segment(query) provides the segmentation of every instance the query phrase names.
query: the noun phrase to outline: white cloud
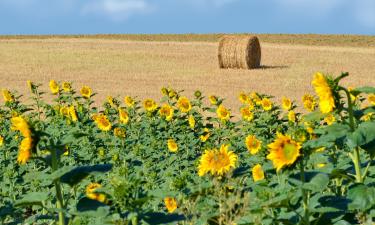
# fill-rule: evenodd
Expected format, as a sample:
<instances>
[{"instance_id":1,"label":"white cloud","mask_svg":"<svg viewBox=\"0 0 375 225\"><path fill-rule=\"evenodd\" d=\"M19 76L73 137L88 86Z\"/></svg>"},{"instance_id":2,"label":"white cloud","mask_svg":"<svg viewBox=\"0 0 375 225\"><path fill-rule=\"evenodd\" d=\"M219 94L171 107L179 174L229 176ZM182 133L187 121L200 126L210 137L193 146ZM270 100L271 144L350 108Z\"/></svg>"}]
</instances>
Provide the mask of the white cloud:
<instances>
[{"instance_id":1,"label":"white cloud","mask_svg":"<svg viewBox=\"0 0 375 225\"><path fill-rule=\"evenodd\" d=\"M153 10L153 6L149 3L143 0L95 0L85 4L82 8L82 14L99 14L107 16L112 19L116 21L121 21L125 20L131 16L135 14L140 14L149 12Z\"/></svg>"}]
</instances>

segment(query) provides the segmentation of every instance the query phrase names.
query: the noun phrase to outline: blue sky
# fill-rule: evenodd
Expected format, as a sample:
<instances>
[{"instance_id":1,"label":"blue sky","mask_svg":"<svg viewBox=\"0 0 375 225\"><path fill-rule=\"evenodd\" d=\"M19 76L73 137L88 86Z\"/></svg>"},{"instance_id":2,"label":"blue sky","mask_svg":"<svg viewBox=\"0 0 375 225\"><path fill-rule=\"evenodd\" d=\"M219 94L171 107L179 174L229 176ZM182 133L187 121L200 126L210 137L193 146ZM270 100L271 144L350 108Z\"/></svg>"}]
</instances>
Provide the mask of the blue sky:
<instances>
[{"instance_id":1,"label":"blue sky","mask_svg":"<svg viewBox=\"0 0 375 225\"><path fill-rule=\"evenodd\" d=\"M0 34L85 34L108 33L236 33L248 32L253 33L309 33L332 34L366 34L375 35L375 0L0 0Z\"/></svg>"}]
</instances>

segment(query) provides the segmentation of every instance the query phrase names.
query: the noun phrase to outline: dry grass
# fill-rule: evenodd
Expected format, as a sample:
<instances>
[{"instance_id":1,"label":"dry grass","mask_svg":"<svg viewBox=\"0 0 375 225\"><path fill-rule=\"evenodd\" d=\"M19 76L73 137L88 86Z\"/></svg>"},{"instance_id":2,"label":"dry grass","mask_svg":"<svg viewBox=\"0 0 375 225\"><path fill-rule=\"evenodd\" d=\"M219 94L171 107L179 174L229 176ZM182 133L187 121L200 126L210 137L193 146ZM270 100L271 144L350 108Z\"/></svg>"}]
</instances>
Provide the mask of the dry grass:
<instances>
[{"instance_id":1,"label":"dry grass","mask_svg":"<svg viewBox=\"0 0 375 225\"><path fill-rule=\"evenodd\" d=\"M160 87L169 85L177 89L184 89L190 97L197 88L208 94L216 94L227 98L226 105L232 107L236 113L238 104L237 96L240 91L256 91L277 96L277 101L283 94L299 101L303 93L312 91L310 83L312 75L316 70L337 75L343 71L349 71L351 75L345 83L352 86L369 85L375 86L375 48L345 47L324 47L297 45L262 43L262 68L254 70L227 70L219 69L217 65L217 43L197 42L148 42L105 39L61 39L44 39L0 40L0 88L6 88L15 89L22 93L27 93L26 79L43 83L46 89L50 79L73 81L76 88L84 84L90 85L97 92L101 94L96 97L102 101L107 95L122 96L128 94L142 98L149 97L160 98Z\"/></svg>"}]
</instances>

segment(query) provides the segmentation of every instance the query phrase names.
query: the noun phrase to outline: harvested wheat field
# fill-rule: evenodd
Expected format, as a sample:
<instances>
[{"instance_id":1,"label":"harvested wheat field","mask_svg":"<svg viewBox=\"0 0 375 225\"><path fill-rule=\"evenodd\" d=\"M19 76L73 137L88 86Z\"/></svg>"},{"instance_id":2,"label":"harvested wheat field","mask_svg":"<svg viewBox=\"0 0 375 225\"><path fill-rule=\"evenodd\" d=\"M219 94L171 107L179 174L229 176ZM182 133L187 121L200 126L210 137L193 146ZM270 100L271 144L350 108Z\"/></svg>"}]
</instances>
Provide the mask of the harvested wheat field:
<instances>
[{"instance_id":1,"label":"harvested wheat field","mask_svg":"<svg viewBox=\"0 0 375 225\"><path fill-rule=\"evenodd\" d=\"M157 98L161 97L160 88L169 86L179 90L185 90L187 96L192 96L195 90L202 90L206 95L216 94L226 98L225 105L232 108L234 115L238 113L239 103L235 96L241 91L254 91L270 94L276 97L276 101L280 100L281 96L287 96L299 102L303 93L312 92L311 84L312 74L318 71L330 74L338 75L347 70L350 74L349 78L345 79L345 84L353 87L362 85L375 86L375 46L345 46L345 43L340 46L325 46L264 42L260 39L262 50L262 68L253 70L219 69L217 57L217 42L211 41L202 42L117 40L113 38L69 38L53 37L45 39L3 37L0 41L0 87L16 90L23 94L27 91L26 80L42 83L47 91L49 79L54 79L58 81L72 81L74 87L78 88L85 84L91 86L95 92L101 93L95 97L101 102L107 95L120 96L128 95L136 96L140 99L147 97Z\"/></svg>"}]
</instances>

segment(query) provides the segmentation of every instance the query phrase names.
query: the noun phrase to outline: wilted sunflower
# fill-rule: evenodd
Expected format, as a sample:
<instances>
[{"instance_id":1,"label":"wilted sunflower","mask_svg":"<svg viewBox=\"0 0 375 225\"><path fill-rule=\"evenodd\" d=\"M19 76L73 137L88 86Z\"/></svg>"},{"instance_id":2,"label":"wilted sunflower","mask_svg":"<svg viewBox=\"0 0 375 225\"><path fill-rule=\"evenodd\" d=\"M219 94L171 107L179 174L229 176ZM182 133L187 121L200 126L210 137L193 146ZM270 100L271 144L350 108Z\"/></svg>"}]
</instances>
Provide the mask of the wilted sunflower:
<instances>
[{"instance_id":1,"label":"wilted sunflower","mask_svg":"<svg viewBox=\"0 0 375 225\"><path fill-rule=\"evenodd\" d=\"M216 96L212 95L210 97L209 95L209 100L212 105L216 105L218 102L218 98Z\"/></svg>"},{"instance_id":2,"label":"wilted sunflower","mask_svg":"<svg viewBox=\"0 0 375 225\"><path fill-rule=\"evenodd\" d=\"M29 160L32 154L33 141L31 137L25 137L21 142L19 146L19 150L17 160L18 163L23 165L24 164Z\"/></svg>"},{"instance_id":3,"label":"wilted sunflower","mask_svg":"<svg viewBox=\"0 0 375 225\"><path fill-rule=\"evenodd\" d=\"M200 134L200 139L202 142L206 142L209 137L210 137L210 133L208 128L204 128L203 130L203 134L201 136Z\"/></svg>"},{"instance_id":4,"label":"wilted sunflower","mask_svg":"<svg viewBox=\"0 0 375 225\"><path fill-rule=\"evenodd\" d=\"M198 174L199 176L203 176L207 173L211 173L213 175L221 176L225 174L231 170L229 169L235 168L235 166L237 159L237 155L232 151L228 151L229 145L221 145L220 150L214 149L210 150L206 150L204 154L201 156L200 163L198 167Z\"/></svg>"},{"instance_id":5,"label":"wilted sunflower","mask_svg":"<svg viewBox=\"0 0 375 225\"><path fill-rule=\"evenodd\" d=\"M324 123L325 121L328 125L332 125L336 120L335 116L331 113L329 114L324 118Z\"/></svg>"},{"instance_id":6,"label":"wilted sunflower","mask_svg":"<svg viewBox=\"0 0 375 225\"><path fill-rule=\"evenodd\" d=\"M192 107L192 106L189 99L187 97L183 96L181 98L180 96L177 102L177 105L180 111L184 113L186 113L190 111Z\"/></svg>"},{"instance_id":7,"label":"wilted sunflower","mask_svg":"<svg viewBox=\"0 0 375 225\"><path fill-rule=\"evenodd\" d=\"M311 112L315 110L316 104L315 100L313 96L309 94L305 94L304 96L303 94L302 101L305 109Z\"/></svg>"},{"instance_id":8,"label":"wilted sunflower","mask_svg":"<svg viewBox=\"0 0 375 225\"><path fill-rule=\"evenodd\" d=\"M178 150L178 146L174 139L168 139L167 144L167 146L170 152L177 152Z\"/></svg>"},{"instance_id":9,"label":"wilted sunflower","mask_svg":"<svg viewBox=\"0 0 375 225\"><path fill-rule=\"evenodd\" d=\"M129 115L127 111L121 108L119 108L119 119L121 123L126 124L129 122Z\"/></svg>"},{"instance_id":10,"label":"wilted sunflower","mask_svg":"<svg viewBox=\"0 0 375 225\"><path fill-rule=\"evenodd\" d=\"M104 203L106 202L106 198L105 194L100 193L96 193L95 191L103 186L100 185L102 184L96 183L90 183L86 188L86 197L90 199L98 201Z\"/></svg>"},{"instance_id":11,"label":"wilted sunflower","mask_svg":"<svg viewBox=\"0 0 375 225\"><path fill-rule=\"evenodd\" d=\"M125 101L126 106L132 108L134 106L135 102L133 98L129 96L125 96L124 99L124 103Z\"/></svg>"},{"instance_id":12,"label":"wilted sunflower","mask_svg":"<svg viewBox=\"0 0 375 225\"><path fill-rule=\"evenodd\" d=\"M282 107L283 109L288 111L289 110L292 108L292 102L289 98L283 97L282 100Z\"/></svg>"},{"instance_id":13,"label":"wilted sunflower","mask_svg":"<svg viewBox=\"0 0 375 225\"><path fill-rule=\"evenodd\" d=\"M107 131L111 130L112 126L110 122L106 116L102 114L98 114L100 115L93 116L93 118L99 129L103 131Z\"/></svg>"},{"instance_id":14,"label":"wilted sunflower","mask_svg":"<svg viewBox=\"0 0 375 225\"><path fill-rule=\"evenodd\" d=\"M190 115L188 119L189 127L192 129L196 128L195 127L196 122L194 116L192 115Z\"/></svg>"},{"instance_id":15,"label":"wilted sunflower","mask_svg":"<svg viewBox=\"0 0 375 225\"><path fill-rule=\"evenodd\" d=\"M174 109L168 104L166 103L164 104L160 107L159 112L160 116L165 118L167 122L168 121L171 121L173 117L174 113Z\"/></svg>"},{"instance_id":16,"label":"wilted sunflower","mask_svg":"<svg viewBox=\"0 0 375 225\"><path fill-rule=\"evenodd\" d=\"M143 103L143 105L146 111L150 112L154 112L157 108L157 106L156 102L152 99L146 99Z\"/></svg>"},{"instance_id":17,"label":"wilted sunflower","mask_svg":"<svg viewBox=\"0 0 375 225\"><path fill-rule=\"evenodd\" d=\"M70 92L71 90L71 83L69 82L63 82L62 84L62 88L64 92Z\"/></svg>"},{"instance_id":18,"label":"wilted sunflower","mask_svg":"<svg viewBox=\"0 0 375 225\"><path fill-rule=\"evenodd\" d=\"M121 138L125 138L126 136L126 134L125 129L118 127L114 128L114 132L113 130L115 136Z\"/></svg>"},{"instance_id":19,"label":"wilted sunflower","mask_svg":"<svg viewBox=\"0 0 375 225\"><path fill-rule=\"evenodd\" d=\"M54 80L50 80L49 85L51 93L55 95L56 94L58 94L60 88L59 87L58 83Z\"/></svg>"},{"instance_id":20,"label":"wilted sunflower","mask_svg":"<svg viewBox=\"0 0 375 225\"><path fill-rule=\"evenodd\" d=\"M221 121L228 121L230 118L230 111L222 105L221 105L217 108L216 112L218 117Z\"/></svg>"},{"instance_id":21,"label":"wilted sunflower","mask_svg":"<svg viewBox=\"0 0 375 225\"><path fill-rule=\"evenodd\" d=\"M165 199L164 197L164 202L165 206L167 209L169 213L173 213L177 208L177 203L175 199L176 198L167 197Z\"/></svg>"},{"instance_id":22,"label":"wilted sunflower","mask_svg":"<svg viewBox=\"0 0 375 225\"><path fill-rule=\"evenodd\" d=\"M288 112L288 120L293 123L297 122L296 121L296 115L294 111L292 110Z\"/></svg>"},{"instance_id":23,"label":"wilted sunflower","mask_svg":"<svg viewBox=\"0 0 375 225\"><path fill-rule=\"evenodd\" d=\"M368 101L373 105L375 105L375 94L369 94L368 97Z\"/></svg>"},{"instance_id":24,"label":"wilted sunflower","mask_svg":"<svg viewBox=\"0 0 375 225\"><path fill-rule=\"evenodd\" d=\"M258 140L254 135L248 135L245 140L245 144L250 153L253 155L257 153L258 153L262 146L262 141Z\"/></svg>"},{"instance_id":25,"label":"wilted sunflower","mask_svg":"<svg viewBox=\"0 0 375 225\"><path fill-rule=\"evenodd\" d=\"M315 91L319 97L319 103L320 111L323 113L327 113L332 112L335 107L335 104L333 94L331 89L328 83L327 79L323 74L318 72L314 76L312 83L315 89Z\"/></svg>"},{"instance_id":26,"label":"wilted sunflower","mask_svg":"<svg viewBox=\"0 0 375 225\"><path fill-rule=\"evenodd\" d=\"M14 130L20 131L23 136L24 137L26 138L31 137L31 131L29 125L26 120L22 117L20 116L16 116L18 117L13 117L11 120L12 125L11 129Z\"/></svg>"},{"instance_id":27,"label":"wilted sunflower","mask_svg":"<svg viewBox=\"0 0 375 225\"><path fill-rule=\"evenodd\" d=\"M252 169L252 174L254 182L256 182L264 179L265 175L264 177L264 172L261 165L260 164L256 164Z\"/></svg>"},{"instance_id":28,"label":"wilted sunflower","mask_svg":"<svg viewBox=\"0 0 375 225\"><path fill-rule=\"evenodd\" d=\"M242 92L241 92L238 97L239 101L243 104L247 103L249 99L249 98L246 93Z\"/></svg>"},{"instance_id":29,"label":"wilted sunflower","mask_svg":"<svg viewBox=\"0 0 375 225\"><path fill-rule=\"evenodd\" d=\"M293 140L289 135L277 134L277 139L272 143L268 145L270 152L267 156L267 159L272 160L273 164L277 171L286 166L291 165L295 162L300 154L300 152L301 144Z\"/></svg>"},{"instance_id":30,"label":"wilted sunflower","mask_svg":"<svg viewBox=\"0 0 375 225\"><path fill-rule=\"evenodd\" d=\"M90 98L92 94L92 90L91 88L87 86L83 86L80 91L81 95L85 98L88 99Z\"/></svg>"},{"instance_id":31,"label":"wilted sunflower","mask_svg":"<svg viewBox=\"0 0 375 225\"><path fill-rule=\"evenodd\" d=\"M263 98L261 101L262 108L266 111L270 111L272 109L273 105L270 99L266 98Z\"/></svg>"},{"instance_id":32,"label":"wilted sunflower","mask_svg":"<svg viewBox=\"0 0 375 225\"><path fill-rule=\"evenodd\" d=\"M254 118L254 114L252 112L250 107L242 107L240 110L243 120L251 122L249 121L252 121Z\"/></svg>"},{"instance_id":33,"label":"wilted sunflower","mask_svg":"<svg viewBox=\"0 0 375 225\"><path fill-rule=\"evenodd\" d=\"M3 97L5 102L12 102L14 101L14 97L13 96L10 92L9 90L3 89L2 92Z\"/></svg>"}]
</instances>

